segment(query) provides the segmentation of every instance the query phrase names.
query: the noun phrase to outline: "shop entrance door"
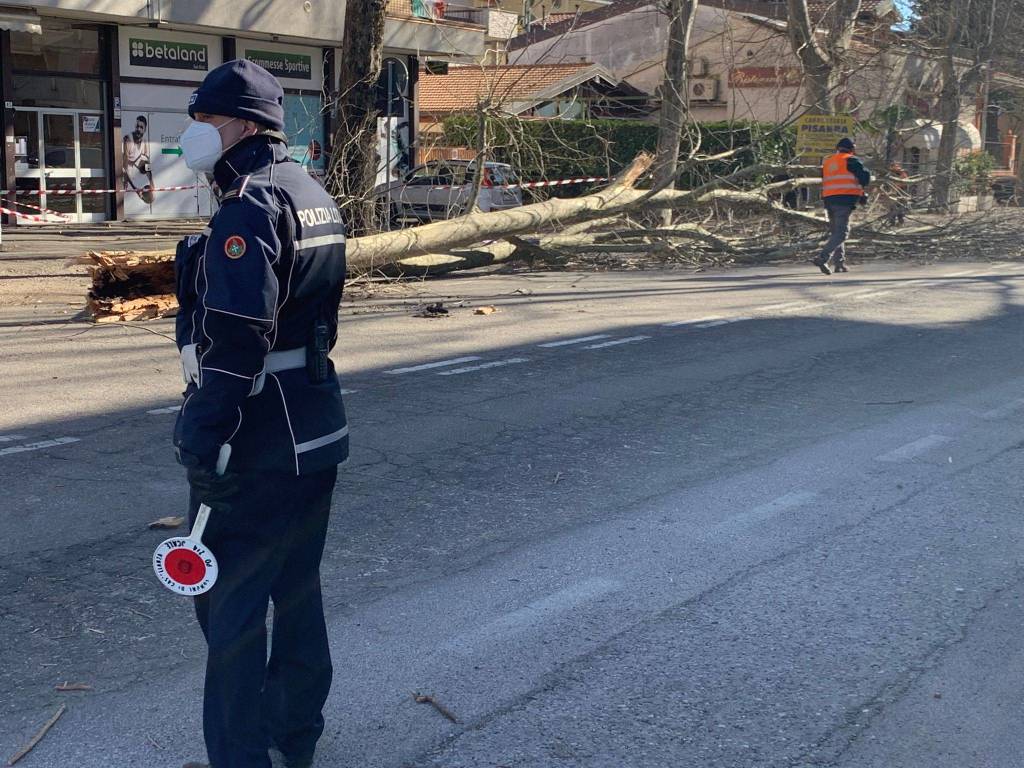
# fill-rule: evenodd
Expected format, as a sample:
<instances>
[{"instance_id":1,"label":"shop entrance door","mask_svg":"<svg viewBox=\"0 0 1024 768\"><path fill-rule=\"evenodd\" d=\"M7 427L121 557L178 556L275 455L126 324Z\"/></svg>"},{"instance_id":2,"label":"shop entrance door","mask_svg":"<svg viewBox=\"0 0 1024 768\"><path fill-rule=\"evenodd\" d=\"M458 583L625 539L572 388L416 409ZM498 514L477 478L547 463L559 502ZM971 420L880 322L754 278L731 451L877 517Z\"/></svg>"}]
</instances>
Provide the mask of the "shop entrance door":
<instances>
[{"instance_id":1,"label":"shop entrance door","mask_svg":"<svg viewBox=\"0 0 1024 768\"><path fill-rule=\"evenodd\" d=\"M37 109L17 107L15 115L16 156L16 181L19 192L18 201L31 204L60 214L72 222L105 221L108 217L108 195L103 193L89 193L110 188L107 170L104 116L99 112L75 110Z\"/></svg>"}]
</instances>

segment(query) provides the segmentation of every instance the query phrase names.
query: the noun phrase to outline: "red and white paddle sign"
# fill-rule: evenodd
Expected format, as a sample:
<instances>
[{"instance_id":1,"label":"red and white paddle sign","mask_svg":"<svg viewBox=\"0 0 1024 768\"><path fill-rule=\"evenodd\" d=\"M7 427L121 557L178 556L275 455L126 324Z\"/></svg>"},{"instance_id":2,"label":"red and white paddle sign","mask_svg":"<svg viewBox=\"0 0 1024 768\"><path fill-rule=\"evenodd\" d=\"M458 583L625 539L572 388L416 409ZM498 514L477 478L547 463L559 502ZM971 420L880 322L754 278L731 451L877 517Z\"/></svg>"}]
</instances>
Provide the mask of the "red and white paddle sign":
<instances>
[{"instance_id":1,"label":"red and white paddle sign","mask_svg":"<svg viewBox=\"0 0 1024 768\"><path fill-rule=\"evenodd\" d=\"M188 537L178 537L165 540L155 549L153 557L153 569L162 585L173 592L187 596L193 596L205 593L214 586L218 573L218 565L215 556L202 542L202 537L212 509L205 504L201 504L197 513L195 522ZM217 464L217 474L224 474L230 453L230 445L225 444L221 449Z\"/></svg>"}]
</instances>

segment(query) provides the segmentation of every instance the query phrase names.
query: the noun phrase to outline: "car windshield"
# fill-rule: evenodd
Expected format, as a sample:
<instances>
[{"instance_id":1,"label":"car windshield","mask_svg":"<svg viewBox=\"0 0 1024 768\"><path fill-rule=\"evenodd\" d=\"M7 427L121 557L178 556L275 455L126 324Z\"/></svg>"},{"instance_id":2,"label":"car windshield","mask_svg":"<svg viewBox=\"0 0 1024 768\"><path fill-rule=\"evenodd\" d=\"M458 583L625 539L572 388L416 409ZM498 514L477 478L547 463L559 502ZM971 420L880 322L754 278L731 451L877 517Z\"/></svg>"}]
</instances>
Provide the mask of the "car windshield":
<instances>
[{"instance_id":1,"label":"car windshield","mask_svg":"<svg viewBox=\"0 0 1024 768\"><path fill-rule=\"evenodd\" d=\"M453 165L445 163L429 163L413 171L407 183L416 184L453 185L465 183L466 175L466 165Z\"/></svg>"},{"instance_id":2,"label":"car windshield","mask_svg":"<svg viewBox=\"0 0 1024 768\"><path fill-rule=\"evenodd\" d=\"M505 166L486 165L492 181L496 185L508 185L514 183L514 175L509 167Z\"/></svg>"}]
</instances>

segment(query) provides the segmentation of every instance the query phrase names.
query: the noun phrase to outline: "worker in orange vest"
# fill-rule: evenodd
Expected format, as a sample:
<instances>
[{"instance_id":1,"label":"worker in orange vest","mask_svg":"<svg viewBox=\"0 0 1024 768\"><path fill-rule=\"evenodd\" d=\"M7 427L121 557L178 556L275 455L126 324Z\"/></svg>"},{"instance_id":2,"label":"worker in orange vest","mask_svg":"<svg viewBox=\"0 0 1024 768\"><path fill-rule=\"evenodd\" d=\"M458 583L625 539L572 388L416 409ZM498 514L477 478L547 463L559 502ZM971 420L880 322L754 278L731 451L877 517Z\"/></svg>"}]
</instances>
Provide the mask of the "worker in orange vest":
<instances>
[{"instance_id":1,"label":"worker in orange vest","mask_svg":"<svg viewBox=\"0 0 1024 768\"><path fill-rule=\"evenodd\" d=\"M843 138L837 144L836 153L826 158L822 167L823 189L822 193L830 228L830 236L819 256L811 261L826 275L832 274L828 263L833 260L835 272L849 272L845 260L845 242L849 233L852 214L857 204L866 200L866 190L872 178L861 161L854 155L855 145L851 139Z\"/></svg>"}]
</instances>

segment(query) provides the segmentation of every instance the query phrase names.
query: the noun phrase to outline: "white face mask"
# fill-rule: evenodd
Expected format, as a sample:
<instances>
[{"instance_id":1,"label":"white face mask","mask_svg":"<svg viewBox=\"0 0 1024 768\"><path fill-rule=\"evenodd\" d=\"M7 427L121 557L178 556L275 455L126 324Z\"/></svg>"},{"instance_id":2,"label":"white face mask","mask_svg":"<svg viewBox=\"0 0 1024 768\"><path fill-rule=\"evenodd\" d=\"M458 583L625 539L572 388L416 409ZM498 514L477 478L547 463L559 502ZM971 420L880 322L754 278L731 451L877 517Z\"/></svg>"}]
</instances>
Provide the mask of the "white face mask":
<instances>
[{"instance_id":1,"label":"white face mask","mask_svg":"<svg viewBox=\"0 0 1024 768\"><path fill-rule=\"evenodd\" d=\"M182 134L179 141L186 164L190 169L196 172L211 172L224 151L223 142L218 129L238 119L233 118L218 126L209 123L194 121L188 126Z\"/></svg>"}]
</instances>

